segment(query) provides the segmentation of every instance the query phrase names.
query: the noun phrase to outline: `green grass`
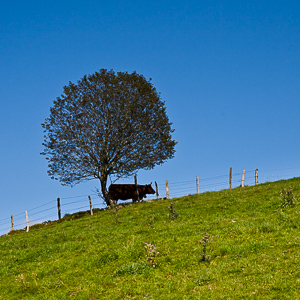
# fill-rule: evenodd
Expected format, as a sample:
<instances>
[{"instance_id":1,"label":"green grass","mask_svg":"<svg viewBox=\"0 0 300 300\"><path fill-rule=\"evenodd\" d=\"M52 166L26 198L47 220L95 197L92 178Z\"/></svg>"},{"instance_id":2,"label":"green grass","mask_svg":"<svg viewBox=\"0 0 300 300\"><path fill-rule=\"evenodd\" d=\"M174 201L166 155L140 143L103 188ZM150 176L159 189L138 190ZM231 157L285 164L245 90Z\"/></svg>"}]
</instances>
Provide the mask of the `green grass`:
<instances>
[{"instance_id":1,"label":"green grass","mask_svg":"<svg viewBox=\"0 0 300 300\"><path fill-rule=\"evenodd\" d=\"M110 210L100 211L92 216L83 213L60 222L55 222L43 228L30 229L28 233L20 231L0 239L0 299L193 299L300 299L300 263L299 204L293 207L281 208L282 199L280 195L281 190L292 185L296 199L300 199L300 178L266 184L261 185L207 193L169 200L146 202L127 206L114 212ZM147 255L144 245L145 241L154 244L157 248L156 267L147 266ZM201 262L203 247L200 242L206 232L211 236L206 249L209 260ZM179 216L173 220L168 215L171 201Z\"/></svg>"}]
</instances>

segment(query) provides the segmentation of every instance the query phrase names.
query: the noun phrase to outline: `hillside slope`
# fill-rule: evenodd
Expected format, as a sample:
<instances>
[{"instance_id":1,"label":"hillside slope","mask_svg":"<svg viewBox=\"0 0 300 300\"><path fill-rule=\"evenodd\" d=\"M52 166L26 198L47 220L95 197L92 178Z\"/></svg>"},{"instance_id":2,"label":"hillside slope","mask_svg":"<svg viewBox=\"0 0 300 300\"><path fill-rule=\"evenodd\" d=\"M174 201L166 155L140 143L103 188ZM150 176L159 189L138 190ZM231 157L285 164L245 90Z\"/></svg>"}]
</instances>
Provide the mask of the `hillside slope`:
<instances>
[{"instance_id":1,"label":"hillside slope","mask_svg":"<svg viewBox=\"0 0 300 300\"><path fill-rule=\"evenodd\" d=\"M261 185L200 194L169 200L145 202L134 205L129 205L116 211L106 210L94 215L54 224L47 227L2 237L0 241L0 299L205 299L300 299L300 263L299 204L294 207L281 208L282 199L280 195L281 189L292 186L296 198L300 199L300 178L290 180L267 183ZM152 253L146 251L145 242L156 246ZM171 212L169 208L172 202L176 211ZM206 232L210 236L208 240L202 240ZM155 260L150 267L151 258Z\"/></svg>"}]
</instances>

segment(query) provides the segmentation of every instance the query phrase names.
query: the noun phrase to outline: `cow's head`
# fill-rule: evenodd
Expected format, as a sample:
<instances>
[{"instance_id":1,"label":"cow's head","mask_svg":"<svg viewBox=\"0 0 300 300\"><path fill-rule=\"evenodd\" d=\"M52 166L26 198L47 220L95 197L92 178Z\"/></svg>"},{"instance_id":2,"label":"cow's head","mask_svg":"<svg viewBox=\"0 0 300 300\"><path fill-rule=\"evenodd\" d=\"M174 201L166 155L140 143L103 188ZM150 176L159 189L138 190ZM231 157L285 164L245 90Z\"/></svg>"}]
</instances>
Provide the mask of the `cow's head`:
<instances>
[{"instance_id":1,"label":"cow's head","mask_svg":"<svg viewBox=\"0 0 300 300\"><path fill-rule=\"evenodd\" d=\"M149 194L155 194L155 192L151 185L152 181L150 184L146 185L146 193Z\"/></svg>"}]
</instances>

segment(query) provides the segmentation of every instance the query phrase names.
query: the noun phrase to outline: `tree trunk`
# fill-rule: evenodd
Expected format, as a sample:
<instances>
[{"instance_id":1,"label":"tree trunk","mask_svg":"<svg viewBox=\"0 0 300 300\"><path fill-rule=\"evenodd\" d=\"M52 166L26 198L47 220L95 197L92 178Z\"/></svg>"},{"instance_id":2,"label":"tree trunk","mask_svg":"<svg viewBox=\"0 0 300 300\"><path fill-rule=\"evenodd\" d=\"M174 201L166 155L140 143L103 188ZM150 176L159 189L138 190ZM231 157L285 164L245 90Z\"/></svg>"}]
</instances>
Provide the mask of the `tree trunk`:
<instances>
[{"instance_id":1,"label":"tree trunk","mask_svg":"<svg viewBox=\"0 0 300 300\"><path fill-rule=\"evenodd\" d=\"M110 198L109 192L108 192L106 187L107 183L107 175L101 175L100 182L102 194L104 198L104 200L106 203L108 207L112 207L114 204L112 200Z\"/></svg>"}]
</instances>

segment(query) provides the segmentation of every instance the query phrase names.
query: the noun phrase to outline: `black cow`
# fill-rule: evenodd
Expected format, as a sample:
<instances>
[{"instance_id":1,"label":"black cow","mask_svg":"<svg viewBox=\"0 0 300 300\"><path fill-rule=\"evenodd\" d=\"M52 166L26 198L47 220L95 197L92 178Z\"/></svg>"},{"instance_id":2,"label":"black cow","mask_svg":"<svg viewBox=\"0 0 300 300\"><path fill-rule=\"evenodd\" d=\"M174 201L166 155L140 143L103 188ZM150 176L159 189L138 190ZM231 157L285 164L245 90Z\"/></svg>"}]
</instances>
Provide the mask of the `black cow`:
<instances>
[{"instance_id":1,"label":"black cow","mask_svg":"<svg viewBox=\"0 0 300 300\"><path fill-rule=\"evenodd\" d=\"M147 194L155 194L155 192L151 186L151 182L149 185L138 185L139 198L137 199L136 187L135 184L111 184L109 187L109 192L111 199L112 200L113 200L117 203L118 200L125 200L132 199L134 203L138 200L142 200L146 195Z\"/></svg>"}]
</instances>

